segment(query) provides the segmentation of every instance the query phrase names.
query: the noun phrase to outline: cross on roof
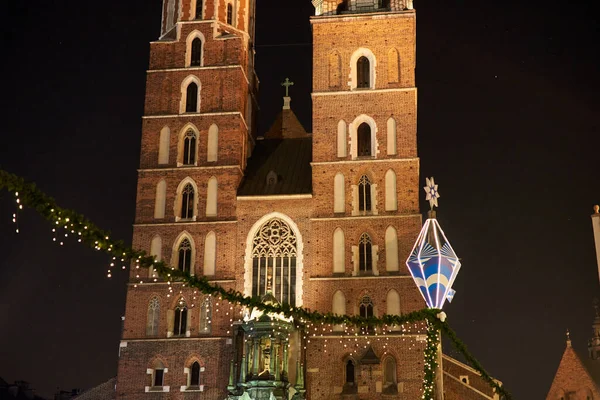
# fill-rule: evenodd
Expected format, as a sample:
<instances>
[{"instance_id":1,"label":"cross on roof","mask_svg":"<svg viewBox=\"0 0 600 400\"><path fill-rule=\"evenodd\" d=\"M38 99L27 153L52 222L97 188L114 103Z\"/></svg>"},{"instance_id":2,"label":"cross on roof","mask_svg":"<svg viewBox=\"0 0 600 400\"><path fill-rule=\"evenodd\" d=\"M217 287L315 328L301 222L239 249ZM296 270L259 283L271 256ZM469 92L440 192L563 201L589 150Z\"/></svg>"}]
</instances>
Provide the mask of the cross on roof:
<instances>
[{"instance_id":1,"label":"cross on roof","mask_svg":"<svg viewBox=\"0 0 600 400\"><path fill-rule=\"evenodd\" d=\"M285 78L285 81L281 83L281 86L284 86L285 88L286 93L285 94L286 97L289 97L289 87L294 85L294 82L292 82L288 79L290 78Z\"/></svg>"}]
</instances>

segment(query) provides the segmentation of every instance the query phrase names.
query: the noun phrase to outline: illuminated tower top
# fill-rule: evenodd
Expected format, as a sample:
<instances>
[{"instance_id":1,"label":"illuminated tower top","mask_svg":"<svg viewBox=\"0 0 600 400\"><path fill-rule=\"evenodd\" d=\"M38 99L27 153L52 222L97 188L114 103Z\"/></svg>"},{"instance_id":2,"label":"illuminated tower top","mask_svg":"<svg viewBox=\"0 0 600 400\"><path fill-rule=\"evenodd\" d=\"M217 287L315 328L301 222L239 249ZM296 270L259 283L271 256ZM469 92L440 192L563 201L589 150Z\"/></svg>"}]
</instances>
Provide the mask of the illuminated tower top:
<instances>
[{"instance_id":1,"label":"illuminated tower top","mask_svg":"<svg viewBox=\"0 0 600 400\"><path fill-rule=\"evenodd\" d=\"M315 15L328 15L377 12L398 11L403 11L409 9L413 9L413 0L312 0L312 3L315 8Z\"/></svg>"}]
</instances>

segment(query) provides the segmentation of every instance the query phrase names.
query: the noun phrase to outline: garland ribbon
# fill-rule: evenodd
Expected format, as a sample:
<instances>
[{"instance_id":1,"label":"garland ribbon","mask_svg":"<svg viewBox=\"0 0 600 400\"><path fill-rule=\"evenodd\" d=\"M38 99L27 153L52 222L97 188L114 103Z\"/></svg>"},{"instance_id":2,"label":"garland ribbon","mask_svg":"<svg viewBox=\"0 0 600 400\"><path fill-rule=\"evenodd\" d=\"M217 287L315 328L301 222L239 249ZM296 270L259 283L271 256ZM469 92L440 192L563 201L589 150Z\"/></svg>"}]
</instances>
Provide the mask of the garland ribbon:
<instances>
[{"instance_id":1,"label":"garland ribbon","mask_svg":"<svg viewBox=\"0 0 600 400\"><path fill-rule=\"evenodd\" d=\"M447 323L439 319L440 309L424 309L401 315L384 315L380 317L364 317L353 315L340 315L329 313L322 313L302 307L293 307L288 304L265 304L258 298L246 297L241 293L232 289L228 290L210 282L206 278L193 276L188 273L174 268L148 255L143 251L135 250L123 242L111 239L110 233L99 228L84 216L72 210L62 208L57 205L54 199L37 188L35 184L26 182L23 178L0 169L0 190L5 189L16 194L19 204L35 209L40 215L53 224L78 236L79 241L121 260L121 262L135 261L136 267L153 268L159 276L170 281L179 281L204 293L218 296L231 303L272 313L282 314L300 321L321 324L364 326L400 325L422 321L427 321L427 341L424 353L425 358L424 367L423 400L434 400L436 361L440 332L444 334L464 357L468 364L479 373L482 379L504 400L512 400L511 394L494 380L468 350L466 346L457 336Z\"/></svg>"}]
</instances>

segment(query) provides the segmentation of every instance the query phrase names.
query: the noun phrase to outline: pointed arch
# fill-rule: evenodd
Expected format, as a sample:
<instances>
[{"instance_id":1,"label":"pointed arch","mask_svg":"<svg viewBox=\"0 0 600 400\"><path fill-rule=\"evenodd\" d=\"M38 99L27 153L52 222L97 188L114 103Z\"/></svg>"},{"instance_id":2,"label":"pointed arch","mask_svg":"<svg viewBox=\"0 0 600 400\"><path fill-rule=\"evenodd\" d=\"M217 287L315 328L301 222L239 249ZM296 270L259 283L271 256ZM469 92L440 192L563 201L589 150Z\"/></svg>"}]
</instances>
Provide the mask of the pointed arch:
<instances>
[{"instance_id":1,"label":"pointed arch","mask_svg":"<svg viewBox=\"0 0 600 400\"><path fill-rule=\"evenodd\" d=\"M377 126L373 118L367 115L363 114L355 118L353 122L350 125L350 131L351 155L353 159L364 156L376 157L378 151L377 140Z\"/></svg>"},{"instance_id":2,"label":"pointed arch","mask_svg":"<svg viewBox=\"0 0 600 400\"><path fill-rule=\"evenodd\" d=\"M175 211L176 221L184 220L185 221L195 221L198 214L198 188L194 180L187 176L185 179L181 181L177 189L176 199L174 209Z\"/></svg>"},{"instance_id":3,"label":"pointed arch","mask_svg":"<svg viewBox=\"0 0 600 400\"><path fill-rule=\"evenodd\" d=\"M329 65L329 87L336 88L341 86L341 80L342 76L341 71L341 58L339 52L335 51L330 52L328 57Z\"/></svg>"},{"instance_id":4,"label":"pointed arch","mask_svg":"<svg viewBox=\"0 0 600 400\"><path fill-rule=\"evenodd\" d=\"M334 182L334 213L345 213L345 176L340 172L335 175Z\"/></svg>"},{"instance_id":5,"label":"pointed arch","mask_svg":"<svg viewBox=\"0 0 600 400\"><path fill-rule=\"evenodd\" d=\"M386 265L386 272L399 272L398 247L398 243L397 232L395 228L390 226L386 229L385 236Z\"/></svg>"},{"instance_id":6,"label":"pointed arch","mask_svg":"<svg viewBox=\"0 0 600 400\"><path fill-rule=\"evenodd\" d=\"M337 157L347 157L347 126L345 120L339 120L337 127Z\"/></svg>"},{"instance_id":7,"label":"pointed arch","mask_svg":"<svg viewBox=\"0 0 600 400\"><path fill-rule=\"evenodd\" d=\"M266 287L266 274L261 272L268 262L275 266L276 259L280 259L282 282L285 282L286 275L289 286L284 286L280 296L276 289L274 294L277 298L294 306L302 307L303 293L302 281L303 273L303 241L302 236L295 222L287 215L277 212L273 212L265 215L256 222L249 231L246 242L246 248L244 282L244 295L249 296L262 296ZM271 236L266 233L271 230L279 237L273 242L267 239ZM277 288L278 281L276 276L273 284ZM288 270L287 275L282 272L286 269Z\"/></svg>"},{"instance_id":8,"label":"pointed arch","mask_svg":"<svg viewBox=\"0 0 600 400\"><path fill-rule=\"evenodd\" d=\"M371 181L367 175L362 175L358 183L358 188L359 212L365 213L366 212L372 211L372 198Z\"/></svg>"},{"instance_id":9,"label":"pointed arch","mask_svg":"<svg viewBox=\"0 0 600 400\"><path fill-rule=\"evenodd\" d=\"M397 130L395 118L391 117L387 120L387 155L393 155L397 154Z\"/></svg>"},{"instance_id":10,"label":"pointed arch","mask_svg":"<svg viewBox=\"0 0 600 400\"><path fill-rule=\"evenodd\" d=\"M205 239L204 252L204 266L203 270L204 276L214 276L216 268L216 237L215 233L211 231L207 235Z\"/></svg>"},{"instance_id":11,"label":"pointed arch","mask_svg":"<svg viewBox=\"0 0 600 400\"><path fill-rule=\"evenodd\" d=\"M398 292L394 289L388 290L386 301L387 308L386 309L386 314L391 315L401 315L400 297Z\"/></svg>"},{"instance_id":12,"label":"pointed arch","mask_svg":"<svg viewBox=\"0 0 600 400\"><path fill-rule=\"evenodd\" d=\"M394 394L398 392L397 381L397 375L396 360L391 356L389 355L384 358L383 363L383 394Z\"/></svg>"},{"instance_id":13,"label":"pointed arch","mask_svg":"<svg viewBox=\"0 0 600 400\"><path fill-rule=\"evenodd\" d=\"M207 186L206 212L206 217L213 217L217 216L217 207L218 189L218 185L217 178L213 175L209 180Z\"/></svg>"},{"instance_id":14,"label":"pointed arch","mask_svg":"<svg viewBox=\"0 0 600 400\"><path fill-rule=\"evenodd\" d=\"M400 82L400 60L398 51L394 47L388 51L387 67L388 65L388 83L396 83Z\"/></svg>"},{"instance_id":15,"label":"pointed arch","mask_svg":"<svg viewBox=\"0 0 600 400\"><path fill-rule=\"evenodd\" d=\"M169 163L170 138L170 129L167 125L161 129L159 139L158 165L164 165Z\"/></svg>"},{"instance_id":16,"label":"pointed arch","mask_svg":"<svg viewBox=\"0 0 600 400\"><path fill-rule=\"evenodd\" d=\"M177 163L178 167L185 166L196 166L198 158L198 147L199 137L200 137L198 128L193 123L188 123L179 131L178 144L178 152Z\"/></svg>"},{"instance_id":17,"label":"pointed arch","mask_svg":"<svg viewBox=\"0 0 600 400\"><path fill-rule=\"evenodd\" d=\"M376 57L370 49L360 47L352 55L350 59L351 80L350 85L350 89L374 89L376 86Z\"/></svg>"},{"instance_id":18,"label":"pointed arch","mask_svg":"<svg viewBox=\"0 0 600 400\"><path fill-rule=\"evenodd\" d=\"M367 233L363 233L360 238L359 243L359 271L362 273L367 273L373 271L373 261L372 242L370 237Z\"/></svg>"},{"instance_id":19,"label":"pointed arch","mask_svg":"<svg viewBox=\"0 0 600 400\"><path fill-rule=\"evenodd\" d=\"M174 311L174 318L173 329L172 331L174 336L187 336L188 328L188 308L186 303L184 299L180 298L177 302Z\"/></svg>"},{"instance_id":20,"label":"pointed arch","mask_svg":"<svg viewBox=\"0 0 600 400\"><path fill-rule=\"evenodd\" d=\"M195 274L196 247L192 237L186 230L178 236L173 245L171 261L171 265L179 270L186 271L193 275Z\"/></svg>"},{"instance_id":21,"label":"pointed arch","mask_svg":"<svg viewBox=\"0 0 600 400\"><path fill-rule=\"evenodd\" d=\"M186 50L185 67L196 67L204 65L204 48L206 41L204 35L198 30L194 30L187 36L186 41Z\"/></svg>"},{"instance_id":22,"label":"pointed arch","mask_svg":"<svg viewBox=\"0 0 600 400\"><path fill-rule=\"evenodd\" d=\"M341 316L346 315L346 299L344 293L339 290L334 293L332 301L332 314L336 314ZM335 325L333 328L334 331L343 331L345 326L341 325Z\"/></svg>"},{"instance_id":23,"label":"pointed arch","mask_svg":"<svg viewBox=\"0 0 600 400\"><path fill-rule=\"evenodd\" d=\"M385 175L385 211L396 211L398 207L397 206L397 197L396 176L395 172L390 168Z\"/></svg>"},{"instance_id":24,"label":"pointed arch","mask_svg":"<svg viewBox=\"0 0 600 400\"><path fill-rule=\"evenodd\" d=\"M162 261L162 239L159 235L155 235L152 240L151 243L150 251L150 255L154 257L156 261ZM156 273L154 269L155 268L149 268L149 277L152 278L156 277Z\"/></svg>"},{"instance_id":25,"label":"pointed arch","mask_svg":"<svg viewBox=\"0 0 600 400\"><path fill-rule=\"evenodd\" d=\"M207 162L216 162L218 159L218 140L219 130L217 124L212 124L209 128L208 132L207 149Z\"/></svg>"},{"instance_id":26,"label":"pointed arch","mask_svg":"<svg viewBox=\"0 0 600 400\"><path fill-rule=\"evenodd\" d=\"M183 80L181 86L180 114L187 113L198 113L200 109L201 89L201 85L200 81L196 76L190 75Z\"/></svg>"},{"instance_id":27,"label":"pointed arch","mask_svg":"<svg viewBox=\"0 0 600 400\"><path fill-rule=\"evenodd\" d=\"M165 218L166 198L166 189L167 191L166 181L163 179L158 182L156 189L155 199L154 218L157 219L161 219Z\"/></svg>"},{"instance_id":28,"label":"pointed arch","mask_svg":"<svg viewBox=\"0 0 600 400\"><path fill-rule=\"evenodd\" d=\"M192 387L199 386L200 384L200 373L201 369L200 364L198 361L194 361L190 367L189 384L188 386Z\"/></svg>"},{"instance_id":29,"label":"pointed arch","mask_svg":"<svg viewBox=\"0 0 600 400\"><path fill-rule=\"evenodd\" d=\"M154 337L158 336L158 332L160 319L160 302L159 297L155 296L150 299L148 306L147 315L146 336Z\"/></svg>"},{"instance_id":30,"label":"pointed arch","mask_svg":"<svg viewBox=\"0 0 600 400\"><path fill-rule=\"evenodd\" d=\"M333 274L345 274L345 236L343 231L341 228L337 228L334 232L333 237Z\"/></svg>"}]
</instances>

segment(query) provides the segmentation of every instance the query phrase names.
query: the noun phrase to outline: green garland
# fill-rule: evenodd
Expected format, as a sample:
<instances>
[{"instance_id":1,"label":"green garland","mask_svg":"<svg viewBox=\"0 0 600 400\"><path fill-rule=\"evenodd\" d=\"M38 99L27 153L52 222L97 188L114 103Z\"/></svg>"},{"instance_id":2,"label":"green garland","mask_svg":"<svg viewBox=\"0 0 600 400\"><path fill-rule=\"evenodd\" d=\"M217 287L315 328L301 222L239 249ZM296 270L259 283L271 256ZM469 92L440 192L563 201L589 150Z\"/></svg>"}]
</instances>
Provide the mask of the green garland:
<instances>
[{"instance_id":1,"label":"green garland","mask_svg":"<svg viewBox=\"0 0 600 400\"><path fill-rule=\"evenodd\" d=\"M0 189L6 189L15 194L17 203L34 209L47 220L59 227L77 236L80 241L112 256L114 261L118 259L122 262L135 261L138 268L154 268L160 277L168 280L182 282L204 293L218 296L231 303L261 310L270 313L281 313L288 317L293 317L299 321L320 324L367 326L399 325L423 321L427 321L427 343L424 352L425 359L424 366L423 399L433 400L437 362L436 357L439 340L439 332L444 333L468 362L494 390L505 400L511 400L511 395L490 376L468 350L466 346L446 322L439 319L440 309L425 309L402 315L384 315L380 317L342 316L329 313L322 313L301 307L293 307L288 304L263 304L259 298L246 297L240 292L213 284L203 277L197 277L171 267L167 264L156 260L142 251L135 250L120 241L112 240L109 232L102 230L82 215L72 210L60 208L55 200L40 190L32 183L28 183L22 178L0 169Z\"/></svg>"}]
</instances>

